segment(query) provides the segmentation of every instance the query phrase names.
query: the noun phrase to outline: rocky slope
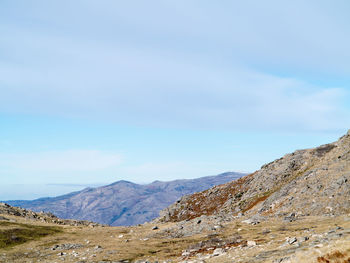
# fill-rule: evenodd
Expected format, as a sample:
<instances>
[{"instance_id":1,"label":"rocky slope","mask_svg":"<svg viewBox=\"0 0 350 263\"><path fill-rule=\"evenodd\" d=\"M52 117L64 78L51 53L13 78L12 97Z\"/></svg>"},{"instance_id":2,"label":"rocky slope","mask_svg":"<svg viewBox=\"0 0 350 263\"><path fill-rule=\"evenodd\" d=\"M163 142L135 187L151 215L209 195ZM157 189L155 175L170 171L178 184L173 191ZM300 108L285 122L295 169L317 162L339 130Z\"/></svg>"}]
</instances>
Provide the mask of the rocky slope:
<instances>
[{"instance_id":1,"label":"rocky slope","mask_svg":"<svg viewBox=\"0 0 350 263\"><path fill-rule=\"evenodd\" d=\"M337 215L350 213L350 131L336 142L309 149L296 151L270 163L265 165L259 170L254 173L223 185L217 186L205 191L186 196L161 212L158 221L171 221L176 222L195 218L204 215L208 216L213 215L229 218L237 216L248 215L257 217L284 216L290 215L294 217L305 215Z\"/></svg>"},{"instance_id":2,"label":"rocky slope","mask_svg":"<svg viewBox=\"0 0 350 263\"><path fill-rule=\"evenodd\" d=\"M81 226L87 226L91 227L98 226L103 226L100 224L89 221L84 220L84 221L77 220L61 219L55 216L54 214L41 212L37 213L29 210L15 207L11 207L11 206L5 203L0 203L0 213L2 216L0 216L0 220L5 221L9 221L11 220L6 217L3 216L10 216L20 217L27 220L30 220L42 222L56 224L60 225Z\"/></svg>"},{"instance_id":3,"label":"rocky slope","mask_svg":"<svg viewBox=\"0 0 350 263\"><path fill-rule=\"evenodd\" d=\"M184 195L204 190L216 185L226 183L235 179L239 178L245 174L229 172L215 176L211 176L188 180L178 180L167 182L156 181L150 184L144 185L140 185L125 181L119 181L110 185L96 188L88 188L78 192L52 198L43 198L31 201L5 201L10 205L23 207L35 211L43 211L50 212L61 218L72 218L82 220L88 220L105 224L116 225L133 225L143 223L152 219L158 216L160 211Z\"/></svg>"}]
</instances>

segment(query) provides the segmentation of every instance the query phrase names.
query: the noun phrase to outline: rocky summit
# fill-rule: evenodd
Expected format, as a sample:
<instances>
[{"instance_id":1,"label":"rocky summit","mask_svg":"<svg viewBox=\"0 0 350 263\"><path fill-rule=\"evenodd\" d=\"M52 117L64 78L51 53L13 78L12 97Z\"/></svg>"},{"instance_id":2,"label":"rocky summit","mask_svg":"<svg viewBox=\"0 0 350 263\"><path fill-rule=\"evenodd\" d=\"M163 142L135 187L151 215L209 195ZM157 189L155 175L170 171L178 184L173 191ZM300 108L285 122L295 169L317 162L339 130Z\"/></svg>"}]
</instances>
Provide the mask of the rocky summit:
<instances>
[{"instance_id":1,"label":"rocky summit","mask_svg":"<svg viewBox=\"0 0 350 263\"><path fill-rule=\"evenodd\" d=\"M291 215L296 216L338 215L350 213L350 131L336 142L309 149L296 151L261 167L261 169L249 175L223 185L217 186L205 191L186 196L161 212L159 221L181 221L191 219L205 215L218 215L225 218L246 215L258 217L270 217Z\"/></svg>"}]
</instances>

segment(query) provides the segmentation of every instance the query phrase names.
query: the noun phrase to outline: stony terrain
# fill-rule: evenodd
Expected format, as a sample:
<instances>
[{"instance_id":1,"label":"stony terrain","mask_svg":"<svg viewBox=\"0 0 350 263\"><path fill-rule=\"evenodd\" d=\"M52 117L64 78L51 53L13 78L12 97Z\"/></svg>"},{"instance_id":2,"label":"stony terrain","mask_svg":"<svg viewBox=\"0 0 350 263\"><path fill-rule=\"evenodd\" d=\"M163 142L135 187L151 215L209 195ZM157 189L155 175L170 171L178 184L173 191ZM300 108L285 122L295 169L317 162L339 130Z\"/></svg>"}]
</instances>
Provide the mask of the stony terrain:
<instances>
[{"instance_id":1,"label":"stony terrain","mask_svg":"<svg viewBox=\"0 0 350 263\"><path fill-rule=\"evenodd\" d=\"M161 213L160 217L151 222L136 226L126 227L93 226L69 224L61 225L59 221L37 220L29 211L13 215L12 208L4 204L5 209L0 210L0 262L38 262L115 263L128 262L147 263L171 262L194 263L226 263L230 262L253 263L350 263L350 242L349 185L350 131L336 142L311 149L296 151L262 167L259 171L229 183L214 187L208 190L183 197ZM40 232L35 237L30 235Z\"/></svg>"},{"instance_id":2,"label":"stony terrain","mask_svg":"<svg viewBox=\"0 0 350 263\"><path fill-rule=\"evenodd\" d=\"M216 185L226 183L245 175L241 173L228 172L215 176L211 176L188 180L178 180L167 182L156 181L150 184L144 185L137 184L125 181L119 181L109 185L96 188L88 188L78 192L52 198L43 198L31 201L5 201L10 205L22 207L36 211L43 211L50 212L61 218L72 218L82 220L87 220L115 226L120 225L135 225L149 221L157 217L160 211L184 195L204 190Z\"/></svg>"},{"instance_id":3,"label":"stony terrain","mask_svg":"<svg viewBox=\"0 0 350 263\"><path fill-rule=\"evenodd\" d=\"M319 217L305 216L294 219L289 217L272 219L267 221L251 220L245 216L229 221L219 217L203 217L181 222L173 222L158 224L147 223L139 226L127 227L105 227L98 225L93 227L82 225L60 225L26 217L0 214L0 262L34 262L117 263L125 262L150 263L162 262L203 263L224 263L228 262L257 263L263 262L276 263L297 263L350 262L350 219L349 215L339 216L327 216Z\"/></svg>"},{"instance_id":4,"label":"stony terrain","mask_svg":"<svg viewBox=\"0 0 350 263\"><path fill-rule=\"evenodd\" d=\"M20 217L25 219L43 222L47 223L51 223L60 225L81 226L87 226L91 227L100 226L104 226L102 225L94 222L83 220L75 220L63 219L59 218L53 214L51 213L47 213L41 212L37 213L32 211L20 208L15 207L11 207L11 206L5 203L0 203L0 214L13 216ZM6 218L2 216L0 220L6 220Z\"/></svg>"}]
</instances>

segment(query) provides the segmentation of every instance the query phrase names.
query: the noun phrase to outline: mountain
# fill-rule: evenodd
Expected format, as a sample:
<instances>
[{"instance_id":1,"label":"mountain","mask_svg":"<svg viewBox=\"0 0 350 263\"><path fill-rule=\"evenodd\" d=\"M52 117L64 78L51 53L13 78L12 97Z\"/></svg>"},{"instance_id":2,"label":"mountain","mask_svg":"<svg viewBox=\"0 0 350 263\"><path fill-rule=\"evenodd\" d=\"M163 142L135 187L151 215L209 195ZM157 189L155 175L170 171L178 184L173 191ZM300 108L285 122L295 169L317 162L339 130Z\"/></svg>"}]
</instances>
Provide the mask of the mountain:
<instances>
[{"instance_id":1,"label":"mountain","mask_svg":"<svg viewBox=\"0 0 350 263\"><path fill-rule=\"evenodd\" d=\"M20 200L6 201L9 205L17 206L37 211L51 212L61 218L67 219L72 218L82 220L87 220L115 226L120 225L131 225L140 224L153 219L158 216L160 211L184 195L204 190L216 185L226 183L241 177L246 174L232 172L228 172L215 176L211 176L194 179L169 181L169 182L154 181L153 183L142 185L126 181L119 181L109 185L96 188L87 188L83 190L52 198L42 198L30 201Z\"/></svg>"},{"instance_id":2,"label":"mountain","mask_svg":"<svg viewBox=\"0 0 350 263\"><path fill-rule=\"evenodd\" d=\"M243 215L269 217L292 215L297 216L320 216L327 215L331 216L345 214L350 212L350 131L336 142L310 149L298 150L279 159L262 166L260 170L229 183L217 186L205 191L186 196L161 212L160 221L179 221L192 219L201 216L219 215L226 218Z\"/></svg>"},{"instance_id":3,"label":"mountain","mask_svg":"<svg viewBox=\"0 0 350 263\"><path fill-rule=\"evenodd\" d=\"M265 165L254 173L204 191L185 196L161 212L161 216L149 223L128 227L123 226L115 227L100 225L85 221L62 220L50 214L37 213L0 203L0 262L79 262L166 262L222 263L226 262L257 263L331 263L350 262L350 131L336 142L309 149L297 151ZM121 192L121 197L131 196L142 189L143 193L147 192L146 188L152 186L150 192L163 187L168 188L157 197L165 198L167 193L171 193L178 182L155 182L146 186L142 186L123 181L111 185L94 189L86 189L80 192L56 198L56 204L72 199L78 195L88 192L94 192L90 200L98 200L97 196L103 192ZM192 181L190 185L197 184L204 178ZM144 205L152 206L154 199ZM105 201L99 201L100 206ZM95 202L90 202L92 208ZM147 199L147 194L142 195Z\"/></svg>"}]
</instances>

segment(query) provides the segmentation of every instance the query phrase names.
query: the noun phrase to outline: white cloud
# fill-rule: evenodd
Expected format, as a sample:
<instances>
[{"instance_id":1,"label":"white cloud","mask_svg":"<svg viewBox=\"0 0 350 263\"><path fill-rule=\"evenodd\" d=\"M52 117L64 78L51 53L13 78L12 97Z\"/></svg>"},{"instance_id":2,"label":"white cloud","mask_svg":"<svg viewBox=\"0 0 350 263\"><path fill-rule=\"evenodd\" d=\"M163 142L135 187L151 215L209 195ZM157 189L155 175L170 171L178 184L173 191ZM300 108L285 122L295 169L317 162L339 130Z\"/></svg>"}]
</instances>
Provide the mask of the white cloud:
<instances>
[{"instance_id":1,"label":"white cloud","mask_svg":"<svg viewBox=\"0 0 350 263\"><path fill-rule=\"evenodd\" d=\"M85 1L71 4L68 12L63 19L59 8L67 8L62 4L36 6L40 11L15 10L17 15L46 22L47 27L37 24L16 24L10 16L0 28L3 39L0 47L9 55L0 65L0 112L46 114L60 116L105 119L121 123L173 127L242 129L333 130L341 128L350 121L349 109L343 101L349 100L346 83L335 86L327 84L315 85L312 80L299 75L315 73L318 84L322 82L324 73L335 76L349 73L349 27L341 23L344 15L340 7L332 7L317 2L306 4L300 0L286 6L278 1L256 2L252 4L233 4L229 2L219 5L206 3L198 5L187 2L169 2L156 5L140 3L138 10L132 5L107 1L103 4ZM283 73L287 78L272 73L274 68ZM327 13L329 8L336 9L338 16ZM82 8L85 12L74 13L77 8ZM300 70L303 74L293 73Z\"/></svg>"},{"instance_id":2,"label":"white cloud","mask_svg":"<svg viewBox=\"0 0 350 263\"><path fill-rule=\"evenodd\" d=\"M141 58L131 50L109 49L102 52L102 58L86 55L85 59L89 61L88 65L55 65L54 74L34 79L29 70L19 70L22 74L22 83L18 83L18 79L11 77L17 73L15 68L13 73L1 74L0 83L7 83L8 88L3 90L0 99L0 110L8 112L22 112L38 114L49 114L58 116L103 119L130 124L138 124L154 126L202 128L248 129L252 128L263 129L299 129L310 130L343 128L344 123L349 122L349 115L343 103L349 95L344 88L319 87L300 79L276 76L248 69L238 65L226 68L195 62L183 57L174 57L170 54L165 58L161 58L156 52L145 52ZM122 66L126 57L133 62L128 66ZM89 65L94 63L105 66L101 68ZM31 85L26 86L27 75L30 80ZM124 57L121 61L117 58L122 52ZM97 53L92 49L85 54ZM11 78L16 82L11 85ZM4 67L0 67L1 72Z\"/></svg>"}]
</instances>

